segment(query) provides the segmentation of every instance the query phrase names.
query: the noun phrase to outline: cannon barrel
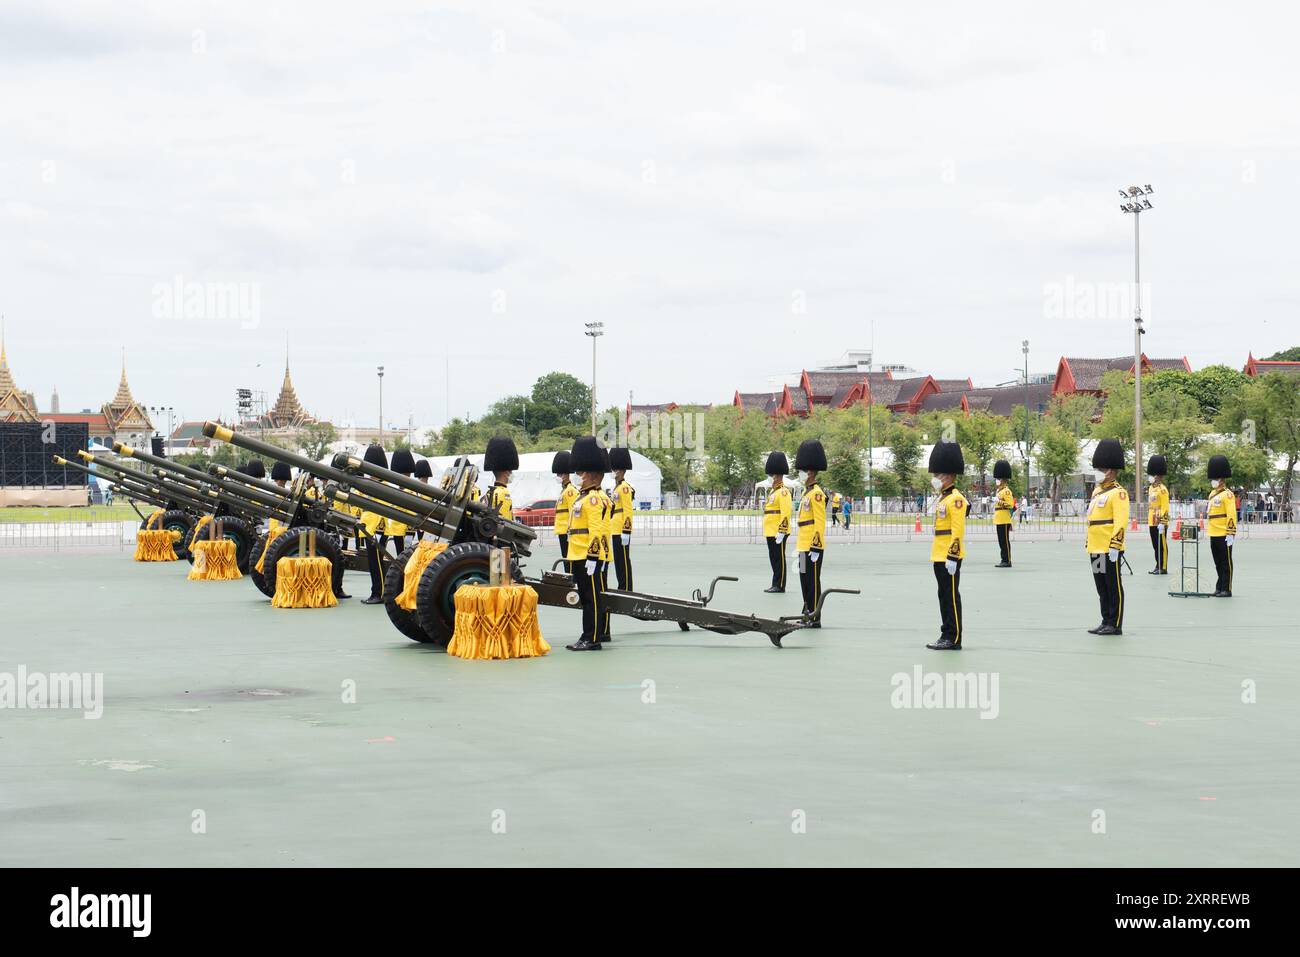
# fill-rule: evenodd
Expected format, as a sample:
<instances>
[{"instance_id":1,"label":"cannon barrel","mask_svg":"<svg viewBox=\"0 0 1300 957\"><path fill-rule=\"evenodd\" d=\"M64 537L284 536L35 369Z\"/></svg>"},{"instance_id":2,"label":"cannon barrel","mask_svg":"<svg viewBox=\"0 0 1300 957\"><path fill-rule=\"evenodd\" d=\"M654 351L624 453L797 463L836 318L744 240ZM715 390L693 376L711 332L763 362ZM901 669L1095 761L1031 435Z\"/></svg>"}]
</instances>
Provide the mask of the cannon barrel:
<instances>
[{"instance_id":1,"label":"cannon barrel","mask_svg":"<svg viewBox=\"0 0 1300 957\"><path fill-rule=\"evenodd\" d=\"M129 485L137 489L146 488L162 495L169 502L176 502L201 513L211 510L212 504L199 492L191 488L157 478L127 467L120 463L98 457L83 450L77 453L83 460L96 466L118 473L124 481L118 484Z\"/></svg>"},{"instance_id":2,"label":"cannon barrel","mask_svg":"<svg viewBox=\"0 0 1300 957\"><path fill-rule=\"evenodd\" d=\"M96 477L115 486L127 497L137 499L152 505L165 508L168 502L156 488L122 476L113 476L97 473L89 467L67 460L57 455L53 457L55 463Z\"/></svg>"},{"instance_id":3,"label":"cannon barrel","mask_svg":"<svg viewBox=\"0 0 1300 957\"><path fill-rule=\"evenodd\" d=\"M281 461L326 481L326 496L336 500L356 504L375 513L451 541L459 532L461 516L468 511L476 539L498 542L526 555L537 533L527 526L501 518L481 502L462 502L447 490L365 462L357 457L340 454L328 465L210 421L202 427L205 436L229 443L272 459Z\"/></svg>"}]
</instances>

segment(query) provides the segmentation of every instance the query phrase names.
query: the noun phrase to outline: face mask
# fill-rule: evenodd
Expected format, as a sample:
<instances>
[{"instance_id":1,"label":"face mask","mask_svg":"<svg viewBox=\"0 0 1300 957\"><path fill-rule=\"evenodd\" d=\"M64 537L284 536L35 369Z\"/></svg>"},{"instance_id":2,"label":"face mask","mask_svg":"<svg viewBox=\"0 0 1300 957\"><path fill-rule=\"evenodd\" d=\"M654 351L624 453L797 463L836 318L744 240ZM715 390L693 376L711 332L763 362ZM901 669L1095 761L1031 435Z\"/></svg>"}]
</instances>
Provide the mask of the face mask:
<instances>
[{"instance_id":1,"label":"face mask","mask_svg":"<svg viewBox=\"0 0 1300 957\"><path fill-rule=\"evenodd\" d=\"M1098 482L1104 482L1106 479L1106 472L1100 470L1096 472L1096 477Z\"/></svg>"},{"instance_id":2,"label":"face mask","mask_svg":"<svg viewBox=\"0 0 1300 957\"><path fill-rule=\"evenodd\" d=\"M803 484L808 485L812 483L812 473L805 471L802 475Z\"/></svg>"},{"instance_id":3,"label":"face mask","mask_svg":"<svg viewBox=\"0 0 1300 957\"><path fill-rule=\"evenodd\" d=\"M933 489L937 491L941 491L943 487L943 483L941 478L936 476L931 479Z\"/></svg>"},{"instance_id":4,"label":"face mask","mask_svg":"<svg viewBox=\"0 0 1300 957\"><path fill-rule=\"evenodd\" d=\"M1158 484L1158 478L1153 476L1149 478L1149 484L1154 486L1154 485Z\"/></svg>"}]
</instances>

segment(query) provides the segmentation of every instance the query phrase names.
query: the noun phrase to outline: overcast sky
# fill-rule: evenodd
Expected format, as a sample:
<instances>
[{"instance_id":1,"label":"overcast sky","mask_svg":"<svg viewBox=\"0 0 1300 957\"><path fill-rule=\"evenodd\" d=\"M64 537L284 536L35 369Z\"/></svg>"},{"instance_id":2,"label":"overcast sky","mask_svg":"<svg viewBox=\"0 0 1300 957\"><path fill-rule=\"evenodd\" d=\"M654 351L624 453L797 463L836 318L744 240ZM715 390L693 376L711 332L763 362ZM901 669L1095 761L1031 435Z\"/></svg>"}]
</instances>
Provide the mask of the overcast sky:
<instances>
[{"instance_id":1,"label":"overcast sky","mask_svg":"<svg viewBox=\"0 0 1300 957\"><path fill-rule=\"evenodd\" d=\"M1133 277L1133 221L1120 213L1117 186L1151 182L1155 209L1142 218L1144 280L1150 283L1148 355L1187 355L1195 368L1300 344L1296 259L1298 28L1293 5L960 3L892 5L741 2L222 2L47 3L6 0L0 8L0 297L13 373L44 409L56 384L64 411L101 406L115 391L122 346L136 399L200 418L232 413L236 386L278 391L287 334L298 393L311 412L338 421L376 421L376 365L385 365L385 419L433 425L469 413L557 368L588 380L592 353L582 323L605 321L598 385L602 402L723 401L872 342L878 359L987 385L1013 378L1027 336L1034 371L1052 371L1060 354L1107 356L1132 352L1132 319L1074 298ZM177 279L206 290L243 283L247 316L187 315L164 296Z\"/></svg>"}]
</instances>

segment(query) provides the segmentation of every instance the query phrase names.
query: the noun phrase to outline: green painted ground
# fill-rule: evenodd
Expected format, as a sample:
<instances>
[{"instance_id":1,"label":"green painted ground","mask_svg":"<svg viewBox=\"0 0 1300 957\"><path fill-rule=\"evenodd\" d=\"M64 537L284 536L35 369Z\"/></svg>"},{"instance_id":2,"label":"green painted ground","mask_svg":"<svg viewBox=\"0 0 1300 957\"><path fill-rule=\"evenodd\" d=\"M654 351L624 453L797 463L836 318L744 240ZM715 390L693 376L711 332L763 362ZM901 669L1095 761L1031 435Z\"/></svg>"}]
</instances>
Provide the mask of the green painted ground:
<instances>
[{"instance_id":1,"label":"green painted ground","mask_svg":"<svg viewBox=\"0 0 1300 957\"><path fill-rule=\"evenodd\" d=\"M923 543L849 546L828 553L827 582L863 587L865 594L828 605L828 628L791 636L779 651L759 635L736 639L619 622L611 649L581 656L561 649L577 623L573 611L545 610L542 628L558 650L540 661L466 662L411 644L389 627L382 609L347 602L336 610L276 611L247 583L189 583L186 565L135 565L126 553L38 555L0 552L4 609L0 671L103 671L106 703L100 721L69 712L0 710L0 865L888 864L1295 865L1300 837L1293 801L1300 784L1294 731L1300 712L1294 581L1300 555L1294 541L1255 541L1239 547L1235 600L1172 600L1138 551L1123 639L1099 639L1084 633L1098 619L1091 579L1079 546L1054 542L1018 545L1015 570L995 571L992 545L980 545L964 576L968 645L958 656L923 649L937 631L933 580ZM741 574L742 585L720 586L719 606L771 614L794 611L798 598L765 596L761 549L713 545L645 548L637 556L639 585L682 594L721 571ZM910 710L891 707L891 676L918 666L998 675L998 717L984 721L975 710ZM1242 703L1242 681L1256 682L1258 703ZM356 682L357 704L340 701L344 682ZM195 810L206 815L206 834L190 832ZM1096 812L1104 812L1106 834L1093 834ZM653 682L655 703L642 703L646 681ZM802 811L806 834L791 826Z\"/></svg>"},{"instance_id":2,"label":"green painted ground","mask_svg":"<svg viewBox=\"0 0 1300 957\"><path fill-rule=\"evenodd\" d=\"M56 507L21 506L0 508L0 524L27 523L98 522L139 521L139 516L128 504L115 504L111 506L78 506ZM146 516L153 510L150 506L140 505L140 513Z\"/></svg>"}]
</instances>

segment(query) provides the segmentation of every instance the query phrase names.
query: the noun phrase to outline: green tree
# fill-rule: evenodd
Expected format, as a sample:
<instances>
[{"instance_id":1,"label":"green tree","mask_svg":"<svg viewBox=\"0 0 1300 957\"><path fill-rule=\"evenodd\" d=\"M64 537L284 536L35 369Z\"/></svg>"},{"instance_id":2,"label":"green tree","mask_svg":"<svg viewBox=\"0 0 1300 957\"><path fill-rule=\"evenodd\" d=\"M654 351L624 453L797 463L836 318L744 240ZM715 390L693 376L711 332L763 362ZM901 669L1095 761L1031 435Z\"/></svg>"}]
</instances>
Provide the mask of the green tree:
<instances>
[{"instance_id":1,"label":"green tree","mask_svg":"<svg viewBox=\"0 0 1300 957\"><path fill-rule=\"evenodd\" d=\"M914 493L918 485L916 472L923 452L920 434L917 430L905 425L899 424L890 430L889 447L892 458L890 470L895 477L902 494Z\"/></svg>"},{"instance_id":2,"label":"green tree","mask_svg":"<svg viewBox=\"0 0 1300 957\"><path fill-rule=\"evenodd\" d=\"M1080 439L1088 435L1093 421L1097 414L1100 403L1096 397L1086 393L1078 393L1069 395L1057 396L1050 401L1049 412L1053 421Z\"/></svg>"},{"instance_id":3,"label":"green tree","mask_svg":"<svg viewBox=\"0 0 1300 957\"><path fill-rule=\"evenodd\" d=\"M1300 346L1279 351L1268 357L1263 361L1300 361Z\"/></svg>"},{"instance_id":4,"label":"green tree","mask_svg":"<svg viewBox=\"0 0 1300 957\"><path fill-rule=\"evenodd\" d=\"M1036 455L1041 442L1042 434L1045 427L1042 417L1035 411L1027 413L1025 406L1014 406L1010 417L1009 428L1014 447L1018 451L1026 473L1023 477L1018 476L1023 482L1028 483L1029 464Z\"/></svg>"},{"instance_id":5,"label":"green tree","mask_svg":"<svg viewBox=\"0 0 1300 957\"><path fill-rule=\"evenodd\" d=\"M1259 445L1282 461L1282 467L1269 477L1269 484L1280 493L1282 510L1290 509L1291 487L1300 453L1300 379L1279 373L1272 373L1251 380L1228 400L1217 424L1221 433L1238 435L1241 442Z\"/></svg>"},{"instance_id":6,"label":"green tree","mask_svg":"<svg viewBox=\"0 0 1300 957\"><path fill-rule=\"evenodd\" d=\"M1206 474L1208 461L1212 455L1221 454L1227 457L1231 466L1232 475L1228 482L1229 487L1252 491L1269 482L1274 475L1270 454L1263 446L1244 442L1238 438L1227 440L1218 439L1208 440L1198 447L1198 461L1191 477L1191 483L1196 494L1205 497L1212 486Z\"/></svg>"},{"instance_id":7,"label":"green tree","mask_svg":"<svg viewBox=\"0 0 1300 957\"><path fill-rule=\"evenodd\" d=\"M1049 482L1053 517L1059 516L1060 493L1063 480L1077 473L1080 441L1074 434L1064 427L1054 422L1046 426L1041 435L1041 448L1037 457L1040 472Z\"/></svg>"},{"instance_id":8,"label":"green tree","mask_svg":"<svg viewBox=\"0 0 1300 957\"><path fill-rule=\"evenodd\" d=\"M1163 370L1143 379L1143 399L1145 407L1148 395L1154 396L1170 391L1177 392L1195 401L1198 408L1197 416L1204 422L1213 422L1219 415L1228 398L1245 387L1250 378L1240 371L1221 365L1211 365L1191 373L1179 370Z\"/></svg>"},{"instance_id":9,"label":"green tree","mask_svg":"<svg viewBox=\"0 0 1300 957\"><path fill-rule=\"evenodd\" d=\"M968 465L974 467L974 474L978 475L981 489L986 488L986 477L996 456L1000 453L1002 445L1010 438L1009 421L1004 417L991 415L983 411L976 411L967 416L958 416L956 422L957 438L964 452Z\"/></svg>"},{"instance_id":10,"label":"green tree","mask_svg":"<svg viewBox=\"0 0 1300 957\"><path fill-rule=\"evenodd\" d=\"M825 442L828 464L826 483L829 488L855 499L865 494L864 460L866 432L866 410L859 407L832 415L830 427L827 432Z\"/></svg>"},{"instance_id":11,"label":"green tree","mask_svg":"<svg viewBox=\"0 0 1300 957\"><path fill-rule=\"evenodd\" d=\"M302 454L318 462L324 458L332 444L337 440L337 434L333 425L327 422L309 424L300 431L298 438Z\"/></svg>"},{"instance_id":12,"label":"green tree","mask_svg":"<svg viewBox=\"0 0 1300 957\"><path fill-rule=\"evenodd\" d=\"M766 426L759 416L746 414L735 406L718 406L705 413L705 433L707 464L705 470L705 484L709 491L728 494L728 504L733 503L737 494L749 495L754 484L763 478L763 453L770 443L770 435Z\"/></svg>"},{"instance_id":13,"label":"green tree","mask_svg":"<svg viewBox=\"0 0 1300 957\"><path fill-rule=\"evenodd\" d=\"M554 415L555 421L540 426L539 431L565 424L590 423L591 397L590 388L572 375L560 372L552 372L541 377L534 383L530 397L533 404L546 409L545 415Z\"/></svg>"}]
</instances>

